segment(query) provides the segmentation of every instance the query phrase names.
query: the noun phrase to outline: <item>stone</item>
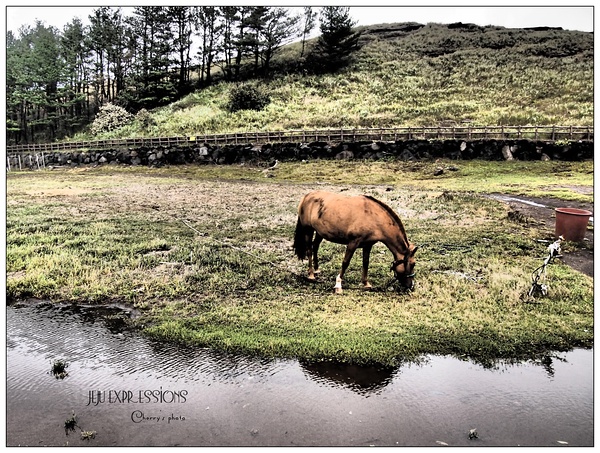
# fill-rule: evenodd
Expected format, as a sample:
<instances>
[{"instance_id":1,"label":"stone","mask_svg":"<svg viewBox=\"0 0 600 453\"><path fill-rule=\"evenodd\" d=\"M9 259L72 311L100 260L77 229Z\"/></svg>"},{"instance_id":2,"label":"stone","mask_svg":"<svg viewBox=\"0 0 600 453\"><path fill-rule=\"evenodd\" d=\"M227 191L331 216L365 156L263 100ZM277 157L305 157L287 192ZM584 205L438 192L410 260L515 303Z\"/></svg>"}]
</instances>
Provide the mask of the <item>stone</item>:
<instances>
[{"instance_id":1,"label":"stone","mask_svg":"<svg viewBox=\"0 0 600 453\"><path fill-rule=\"evenodd\" d=\"M354 154L353 152L344 150L346 151L342 151L335 155L335 159L338 160L349 160L354 158Z\"/></svg>"},{"instance_id":2,"label":"stone","mask_svg":"<svg viewBox=\"0 0 600 453\"><path fill-rule=\"evenodd\" d=\"M505 160L509 161L514 160L514 158L512 152L512 147L505 145L502 149L502 154Z\"/></svg>"}]
</instances>

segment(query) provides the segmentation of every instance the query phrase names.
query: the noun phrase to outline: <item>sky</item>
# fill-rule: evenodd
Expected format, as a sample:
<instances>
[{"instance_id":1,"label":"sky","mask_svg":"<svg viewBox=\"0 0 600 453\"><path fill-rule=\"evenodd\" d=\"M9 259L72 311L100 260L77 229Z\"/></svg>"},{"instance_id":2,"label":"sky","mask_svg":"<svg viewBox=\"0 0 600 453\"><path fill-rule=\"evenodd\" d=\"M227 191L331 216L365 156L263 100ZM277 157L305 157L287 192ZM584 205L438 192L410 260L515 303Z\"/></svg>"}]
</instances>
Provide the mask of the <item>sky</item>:
<instances>
[{"instance_id":1,"label":"sky","mask_svg":"<svg viewBox=\"0 0 600 453\"><path fill-rule=\"evenodd\" d=\"M516 6L510 2L496 2L487 7L485 1L481 0L475 4L457 2L454 6L441 6L442 2L431 3L423 1L419 2L419 6L391 6L381 1L372 6L353 5L350 1L342 4L350 6L350 16L360 25L401 22L436 23L452 23L457 22L502 26L510 28L518 28L542 26L559 27L569 30L592 32L594 27L594 9L591 2L578 2L576 6L565 6L548 0L542 4L530 1L527 6ZM89 24L88 17L98 5L118 7L119 3L94 2L92 6L70 6L74 3L60 3L48 7L30 2L33 6L26 6L28 1L20 1L18 5L5 7L5 28L16 33L22 25L34 25L37 18L49 26L55 26L60 30L75 17L79 17L85 24ZM125 14L131 11L132 7L122 7ZM286 6L285 1L276 5ZM80 1L74 5L82 5ZM177 4L185 5L185 1ZM150 4L144 1L144 5Z\"/></svg>"}]
</instances>

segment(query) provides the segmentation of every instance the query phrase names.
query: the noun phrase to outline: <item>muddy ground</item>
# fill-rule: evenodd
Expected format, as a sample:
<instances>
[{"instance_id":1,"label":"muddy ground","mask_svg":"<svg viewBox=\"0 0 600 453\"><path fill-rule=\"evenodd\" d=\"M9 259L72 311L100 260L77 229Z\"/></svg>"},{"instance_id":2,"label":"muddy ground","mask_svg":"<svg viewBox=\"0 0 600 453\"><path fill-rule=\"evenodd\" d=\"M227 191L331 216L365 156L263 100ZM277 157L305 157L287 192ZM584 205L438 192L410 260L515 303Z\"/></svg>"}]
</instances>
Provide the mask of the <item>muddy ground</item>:
<instances>
[{"instance_id":1,"label":"muddy ground","mask_svg":"<svg viewBox=\"0 0 600 453\"><path fill-rule=\"evenodd\" d=\"M500 198L510 206L512 211L518 215L522 215L525 220L532 223L537 223L542 229L546 229L553 234L556 220L555 208L562 207L567 207L583 209L593 212L593 203L569 202L562 200L550 198L542 198L528 197L494 194L494 198ZM563 247L563 254L562 261L577 270L593 278L594 270L594 232L590 222L583 243L577 245L573 251L571 247ZM542 206L534 206L525 202L532 202ZM515 200L505 200L512 197Z\"/></svg>"}]
</instances>

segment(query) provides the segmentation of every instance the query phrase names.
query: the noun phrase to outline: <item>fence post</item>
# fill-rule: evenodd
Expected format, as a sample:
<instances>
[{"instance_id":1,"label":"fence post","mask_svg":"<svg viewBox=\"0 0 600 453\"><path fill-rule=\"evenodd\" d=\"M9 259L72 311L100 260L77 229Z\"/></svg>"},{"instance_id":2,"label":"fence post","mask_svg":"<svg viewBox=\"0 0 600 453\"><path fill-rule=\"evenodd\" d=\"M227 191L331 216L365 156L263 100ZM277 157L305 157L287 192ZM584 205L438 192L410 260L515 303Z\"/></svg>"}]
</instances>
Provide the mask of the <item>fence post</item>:
<instances>
[{"instance_id":1,"label":"fence post","mask_svg":"<svg viewBox=\"0 0 600 453\"><path fill-rule=\"evenodd\" d=\"M21 155L19 154L16 156L18 157L19 169L20 170L22 170L21 157Z\"/></svg>"},{"instance_id":2,"label":"fence post","mask_svg":"<svg viewBox=\"0 0 600 453\"><path fill-rule=\"evenodd\" d=\"M11 170L10 162L10 158L11 157L7 156L7 169L9 173Z\"/></svg>"}]
</instances>

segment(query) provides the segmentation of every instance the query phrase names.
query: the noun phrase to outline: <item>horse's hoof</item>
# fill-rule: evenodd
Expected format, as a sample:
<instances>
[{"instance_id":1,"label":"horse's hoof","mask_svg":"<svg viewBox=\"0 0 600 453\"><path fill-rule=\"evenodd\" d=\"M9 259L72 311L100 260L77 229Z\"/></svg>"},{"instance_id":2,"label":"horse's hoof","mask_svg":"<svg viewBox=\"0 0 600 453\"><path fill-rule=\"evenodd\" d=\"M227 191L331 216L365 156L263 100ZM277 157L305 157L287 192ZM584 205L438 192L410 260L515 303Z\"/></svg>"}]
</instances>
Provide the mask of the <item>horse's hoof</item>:
<instances>
[{"instance_id":1,"label":"horse's hoof","mask_svg":"<svg viewBox=\"0 0 600 453\"><path fill-rule=\"evenodd\" d=\"M342 288L336 288L338 287L334 288L334 293L339 295L343 294L343 292Z\"/></svg>"},{"instance_id":2,"label":"horse's hoof","mask_svg":"<svg viewBox=\"0 0 600 453\"><path fill-rule=\"evenodd\" d=\"M363 289L369 291L367 290L372 290L373 286L369 283L363 285Z\"/></svg>"}]
</instances>

